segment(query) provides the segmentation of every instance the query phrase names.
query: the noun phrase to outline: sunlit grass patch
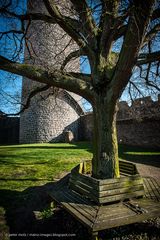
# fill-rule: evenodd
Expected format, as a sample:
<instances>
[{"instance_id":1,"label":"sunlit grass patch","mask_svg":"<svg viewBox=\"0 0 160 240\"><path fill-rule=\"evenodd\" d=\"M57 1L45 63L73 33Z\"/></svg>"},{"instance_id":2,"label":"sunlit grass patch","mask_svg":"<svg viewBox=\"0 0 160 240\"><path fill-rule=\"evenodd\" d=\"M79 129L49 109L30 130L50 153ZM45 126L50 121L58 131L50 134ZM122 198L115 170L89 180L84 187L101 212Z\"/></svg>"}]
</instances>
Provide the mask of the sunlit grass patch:
<instances>
[{"instance_id":1,"label":"sunlit grass patch","mask_svg":"<svg viewBox=\"0 0 160 240\"><path fill-rule=\"evenodd\" d=\"M74 144L58 143L54 144L49 143L41 144L26 144L6 146L0 146L0 188L3 189L21 190L21 191L30 186L41 185L45 184L47 182L52 181L56 178L60 176L62 172L68 172L76 165L83 160L87 160L92 159L92 149L91 144L85 142L81 142ZM155 150L119 145L119 157L123 159L144 163L146 161L150 163L153 159L159 162L160 156L160 151L155 151Z\"/></svg>"},{"instance_id":2,"label":"sunlit grass patch","mask_svg":"<svg viewBox=\"0 0 160 240\"><path fill-rule=\"evenodd\" d=\"M59 144L52 144L46 143L44 144L29 144L6 146L0 146L0 183L1 189L17 189L22 190L26 188L27 186L40 185L48 181L52 181L62 172L66 172L71 170L75 165L84 160L92 159L91 146L89 143L67 144L63 143Z\"/></svg>"},{"instance_id":3,"label":"sunlit grass patch","mask_svg":"<svg viewBox=\"0 0 160 240\"><path fill-rule=\"evenodd\" d=\"M143 155L148 156L146 155L153 156L159 156L160 154L160 152L124 152L124 154L133 155Z\"/></svg>"}]
</instances>

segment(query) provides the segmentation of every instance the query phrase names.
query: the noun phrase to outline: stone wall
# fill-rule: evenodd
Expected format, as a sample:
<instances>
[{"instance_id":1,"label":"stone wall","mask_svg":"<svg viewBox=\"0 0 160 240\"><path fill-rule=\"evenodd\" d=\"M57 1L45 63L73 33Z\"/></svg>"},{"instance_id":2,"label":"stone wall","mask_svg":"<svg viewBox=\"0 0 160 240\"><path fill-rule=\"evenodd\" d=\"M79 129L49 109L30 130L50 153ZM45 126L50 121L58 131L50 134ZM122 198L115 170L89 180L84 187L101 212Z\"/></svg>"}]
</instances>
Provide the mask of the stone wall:
<instances>
[{"instance_id":1,"label":"stone wall","mask_svg":"<svg viewBox=\"0 0 160 240\"><path fill-rule=\"evenodd\" d=\"M75 141L78 139L78 131L79 117L83 111L80 105L80 101L81 97L75 94L54 88L50 88L48 91L42 92L33 97L29 108L20 116L20 143L54 142L63 141L65 131L70 130L73 132ZM25 49L25 61L42 67L50 70L59 69L63 61L70 51L74 51L77 47L63 31L58 25L48 24L41 21L33 21L30 26L28 36L33 48L29 49L32 55L32 59L29 53ZM31 91L43 85L26 78L23 79L22 101L24 104ZM30 1L29 10L33 12L39 12L48 14L46 9L42 0L35 1ZM70 66L68 63L67 67L70 71L75 70L79 71L79 60L75 59Z\"/></svg>"},{"instance_id":2,"label":"stone wall","mask_svg":"<svg viewBox=\"0 0 160 240\"><path fill-rule=\"evenodd\" d=\"M132 106L128 106L127 102L119 102L119 111L117 115L117 127L118 141L121 143L131 145L149 147L160 148L160 94L158 97L158 101L155 102L149 97L137 99L133 102ZM86 140L92 140L93 118L92 112L87 114L82 116L80 120L81 126L79 131L81 134L81 139Z\"/></svg>"},{"instance_id":3,"label":"stone wall","mask_svg":"<svg viewBox=\"0 0 160 240\"><path fill-rule=\"evenodd\" d=\"M117 123L118 141L123 144L139 146L147 147L160 148L160 118L146 118L139 120L140 121L134 119L122 120L118 120Z\"/></svg>"},{"instance_id":4,"label":"stone wall","mask_svg":"<svg viewBox=\"0 0 160 240\"><path fill-rule=\"evenodd\" d=\"M92 113L84 114L79 118L82 113L82 111L77 101L79 100L71 97L71 95L62 91L56 99L52 96L41 102L41 99L36 98L36 102L31 103L31 109L25 111L25 115L21 115L21 122L26 123L20 129L21 133L20 134L20 142L28 143L37 142L57 142L65 140L65 132L72 131L74 135L74 140L92 140L93 118ZM117 123L118 141L123 144L148 147L160 148L160 97L157 102L149 101L148 97L143 99L137 99L130 108L126 102L120 102ZM1 117L0 120L0 144L15 144L19 142L19 118ZM38 115L36 114L39 109ZM74 122L73 119L77 119Z\"/></svg>"},{"instance_id":5,"label":"stone wall","mask_svg":"<svg viewBox=\"0 0 160 240\"><path fill-rule=\"evenodd\" d=\"M76 106L76 101L75 101L66 95L65 96L63 91L57 95L59 96L50 96L45 99L41 100L39 96L38 96L32 101L31 106L25 113L21 115L20 128L20 143L26 143L49 142L55 142L64 141L64 132L70 130L73 132L75 141L78 140L79 115L83 112L80 112L79 106ZM43 96L44 98L44 93Z\"/></svg>"},{"instance_id":6,"label":"stone wall","mask_svg":"<svg viewBox=\"0 0 160 240\"><path fill-rule=\"evenodd\" d=\"M90 113L86 113L86 114L81 116L80 119L79 136L80 140L83 140L81 141L85 140L87 141L92 139L93 135L93 130L92 132L93 126L93 116L92 112Z\"/></svg>"},{"instance_id":7,"label":"stone wall","mask_svg":"<svg viewBox=\"0 0 160 240\"><path fill-rule=\"evenodd\" d=\"M131 106L128 106L127 102L123 101L122 100L119 104L119 111L117 117L117 119L121 120L122 119L136 119L140 120L142 118L149 118L160 117L160 93L158 96L158 100L153 102L150 96L143 98L139 98L134 100Z\"/></svg>"}]
</instances>

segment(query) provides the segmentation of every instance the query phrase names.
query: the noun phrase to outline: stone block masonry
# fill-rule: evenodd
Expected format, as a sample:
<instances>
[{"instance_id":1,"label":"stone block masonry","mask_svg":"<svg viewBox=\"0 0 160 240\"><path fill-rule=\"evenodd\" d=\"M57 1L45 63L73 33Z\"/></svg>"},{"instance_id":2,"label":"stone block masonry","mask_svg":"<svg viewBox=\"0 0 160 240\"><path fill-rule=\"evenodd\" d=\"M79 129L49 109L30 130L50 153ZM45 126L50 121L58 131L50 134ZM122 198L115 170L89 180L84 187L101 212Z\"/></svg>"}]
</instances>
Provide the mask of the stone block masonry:
<instances>
[{"instance_id":1,"label":"stone block masonry","mask_svg":"<svg viewBox=\"0 0 160 240\"><path fill-rule=\"evenodd\" d=\"M79 117L83 112L80 102L81 97L75 94L70 93L60 89L50 88L50 90L37 94L32 100L30 106L20 117L20 143L54 142L64 141L64 131L72 131L74 136L74 141L78 140L78 131ZM25 62L35 64L44 68L51 69L59 69L66 56L77 48L76 44L71 42L69 45L70 39L58 25L48 24L41 21L32 21L28 33L28 37L32 45L29 53L25 48ZM23 80L22 101L24 104L30 92L38 87L44 85L31 81L30 79L24 78ZM46 9L42 0L30 1L28 7L31 12L38 12L48 14ZM79 71L79 59L77 59L66 66L70 71L75 70ZM60 0L59 3L63 4Z\"/></svg>"},{"instance_id":2,"label":"stone block masonry","mask_svg":"<svg viewBox=\"0 0 160 240\"><path fill-rule=\"evenodd\" d=\"M132 103L132 106L128 106L127 102L119 102L119 111L117 115L117 126L118 142L124 144L138 146L151 147L156 148L160 148L160 94L158 97L158 101L155 102L149 97L137 99ZM92 140L93 118L92 112L84 115L80 118L81 126L79 131L81 134L81 139L86 140Z\"/></svg>"},{"instance_id":3,"label":"stone block masonry","mask_svg":"<svg viewBox=\"0 0 160 240\"><path fill-rule=\"evenodd\" d=\"M139 121L134 119L129 120L119 120L117 121L117 125L118 139L119 143L136 146L150 147L155 148L160 148L160 118L144 118Z\"/></svg>"},{"instance_id":4,"label":"stone block masonry","mask_svg":"<svg viewBox=\"0 0 160 240\"><path fill-rule=\"evenodd\" d=\"M76 100L75 103L73 98L71 102L71 97L61 91L58 96L59 97L51 96L47 97L46 99L41 101L40 97L38 96L32 101L31 106L25 113L21 115L20 128L20 143L26 143L49 142L60 142L64 141L64 132L68 130L73 132L74 136L74 141L78 140L78 136L79 116L82 112L82 110L80 113L79 104L76 108ZM44 93L43 96L44 98Z\"/></svg>"},{"instance_id":5,"label":"stone block masonry","mask_svg":"<svg viewBox=\"0 0 160 240\"><path fill-rule=\"evenodd\" d=\"M57 99L53 96L48 97L45 101L41 101L40 95L32 102L30 109L25 111L25 113L21 117L20 140L19 137L19 118L0 118L0 144L14 144L20 142L26 143L47 142L65 142L66 132L72 131L74 137L72 141L92 140L93 128L93 117L92 113L83 114L83 112L78 103L78 99L72 98L71 95L62 91ZM147 147L160 148L160 96L158 102L153 102L150 98L137 99L130 108L126 102L119 102L119 111L117 115L117 125L118 139L119 143L130 145Z\"/></svg>"}]
</instances>

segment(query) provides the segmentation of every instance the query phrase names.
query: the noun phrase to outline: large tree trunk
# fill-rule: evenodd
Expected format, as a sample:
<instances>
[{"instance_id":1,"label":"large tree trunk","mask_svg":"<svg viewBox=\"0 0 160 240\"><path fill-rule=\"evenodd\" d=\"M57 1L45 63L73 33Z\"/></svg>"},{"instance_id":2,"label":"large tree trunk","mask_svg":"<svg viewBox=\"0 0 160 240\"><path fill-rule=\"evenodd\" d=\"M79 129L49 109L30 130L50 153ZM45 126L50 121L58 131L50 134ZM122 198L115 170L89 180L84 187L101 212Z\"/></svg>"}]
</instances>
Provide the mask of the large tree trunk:
<instances>
[{"instance_id":1,"label":"large tree trunk","mask_svg":"<svg viewBox=\"0 0 160 240\"><path fill-rule=\"evenodd\" d=\"M116 103L111 100L110 101L107 97L99 96L96 101L93 109L94 121L94 142L93 146L94 150L94 154L92 162L92 176L96 178L101 179L114 178L119 177L119 172L118 149L117 139L116 126L116 119L117 107Z\"/></svg>"}]
</instances>

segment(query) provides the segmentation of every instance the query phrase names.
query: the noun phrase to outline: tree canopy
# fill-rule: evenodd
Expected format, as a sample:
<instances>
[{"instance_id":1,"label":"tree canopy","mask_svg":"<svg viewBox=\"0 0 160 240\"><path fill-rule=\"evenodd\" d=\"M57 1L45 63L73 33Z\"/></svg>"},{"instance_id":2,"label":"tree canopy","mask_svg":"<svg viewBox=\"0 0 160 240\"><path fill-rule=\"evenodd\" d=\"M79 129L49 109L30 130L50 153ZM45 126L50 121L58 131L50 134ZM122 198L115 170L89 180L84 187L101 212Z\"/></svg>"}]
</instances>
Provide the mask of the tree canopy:
<instances>
[{"instance_id":1,"label":"tree canopy","mask_svg":"<svg viewBox=\"0 0 160 240\"><path fill-rule=\"evenodd\" d=\"M71 52L62 63L60 69L52 72L47 72L37 66L21 65L12 61L12 57L9 62L4 56L0 58L1 64L0 68L7 71L26 76L34 80L57 86L78 93L90 101L92 101L92 88L99 90L103 85L108 85L115 81L115 85L119 85L115 94L120 96L126 85L130 80L133 70L137 66L141 75L145 81L147 85L159 89L158 83L152 80L159 77L159 66L160 52L157 44L159 44L159 36L160 24L159 20L160 10L158 1L142 1L138 3L138 1L99 1L80 1L82 2L73 1L64 4L63 8L58 6L58 1L43 1L48 12L29 12L21 15L17 13L16 8L12 9L13 1L2 1L0 11L1 15L6 18L19 20L18 26L11 26L8 31L1 32L1 41L5 35L19 39L19 41L25 40L29 52L29 40L27 32L32 21L40 20L52 24L58 24L76 43L80 47L75 51ZM80 56L86 56L89 60L91 71L91 75L79 74L75 74L69 71L69 75L64 71L66 64L74 58ZM92 76L96 74L97 68L100 69L101 75L105 75L100 82L95 80ZM113 45L121 38L120 46L117 53L113 53ZM117 79L117 73L119 81L113 79ZM134 86L134 81L130 83ZM151 74L151 66L152 68L152 77ZM153 62L155 67L153 68Z\"/></svg>"}]
</instances>

